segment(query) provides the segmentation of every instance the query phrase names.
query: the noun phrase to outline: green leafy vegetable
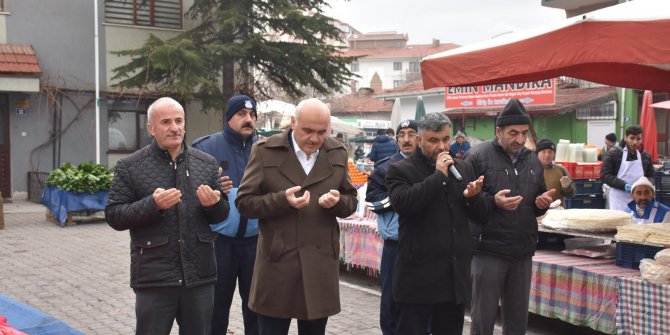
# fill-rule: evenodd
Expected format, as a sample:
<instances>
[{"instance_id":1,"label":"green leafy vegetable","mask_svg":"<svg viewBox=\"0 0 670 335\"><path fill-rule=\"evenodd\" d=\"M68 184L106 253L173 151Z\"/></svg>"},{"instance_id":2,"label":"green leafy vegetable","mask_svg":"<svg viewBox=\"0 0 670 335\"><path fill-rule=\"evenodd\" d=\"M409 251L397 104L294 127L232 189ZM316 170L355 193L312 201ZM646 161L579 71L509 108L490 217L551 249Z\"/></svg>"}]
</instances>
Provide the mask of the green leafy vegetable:
<instances>
[{"instance_id":1,"label":"green leafy vegetable","mask_svg":"<svg viewBox=\"0 0 670 335\"><path fill-rule=\"evenodd\" d=\"M46 185L56 187L63 190L81 193L87 192L92 193L103 190L108 190L110 186L113 175L114 174L102 164L84 163L75 168L71 163L65 163L59 169L52 170L46 181Z\"/></svg>"}]
</instances>

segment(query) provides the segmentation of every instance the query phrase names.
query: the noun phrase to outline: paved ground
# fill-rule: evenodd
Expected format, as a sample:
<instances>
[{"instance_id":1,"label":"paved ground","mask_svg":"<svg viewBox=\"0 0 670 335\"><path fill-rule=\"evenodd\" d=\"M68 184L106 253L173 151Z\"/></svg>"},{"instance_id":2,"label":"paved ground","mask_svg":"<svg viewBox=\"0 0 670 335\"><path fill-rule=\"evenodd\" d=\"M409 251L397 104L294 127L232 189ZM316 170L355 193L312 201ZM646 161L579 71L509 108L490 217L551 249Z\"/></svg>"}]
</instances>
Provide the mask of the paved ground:
<instances>
[{"instance_id":1,"label":"paved ground","mask_svg":"<svg viewBox=\"0 0 670 335\"><path fill-rule=\"evenodd\" d=\"M62 228L45 220L45 207L25 202L5 203L5 229L0 231L0 257L3 269L0 273L0 293L44 312L63 321L87 334L134 334L134 295L129 285L129 237L127 232L116 232L104 223L90 223ZM328 320L328 334L379 334L377 310L379 301L378 292L355 289L346 284L341 286L342 312ZM236 297L231 315L230 330L235 334L243 334L240 306L240 300ZM294 324L291 333L296 333ZM172 334L177 334L175 325Z\"/></svg>"},{"instance_id":2,"label":"paved ground","mask_svg":"<svg viewBox=\"0 0 670 335\"><path fill-rule=\"evenodd\" d=\"M134 295L129 285L129 237L127 232L116 232L104 223L90 223L62 228L46 220L44 206L22 201L4 204L5 229L0 231L0 259L1 263L0 280L0 293L44 312L63 321L87 334L134 334ZM327 334L381 334L378 325L379 288L376 281L354 273L344 273L340 285L342 312L328 320ZM582 329L566 328L566 324L551 320L531 318L528 334L592 334ZM240 306L240 299L236 297L231 313L230 330L233 334L243 334ZM294 321L290 333L298 334ZM465 334L469 333L469 322L466 321ZM172 333L178 333L176 324ZM503 334L498 328L495 335Z\"/></svg>"}]
</instances>

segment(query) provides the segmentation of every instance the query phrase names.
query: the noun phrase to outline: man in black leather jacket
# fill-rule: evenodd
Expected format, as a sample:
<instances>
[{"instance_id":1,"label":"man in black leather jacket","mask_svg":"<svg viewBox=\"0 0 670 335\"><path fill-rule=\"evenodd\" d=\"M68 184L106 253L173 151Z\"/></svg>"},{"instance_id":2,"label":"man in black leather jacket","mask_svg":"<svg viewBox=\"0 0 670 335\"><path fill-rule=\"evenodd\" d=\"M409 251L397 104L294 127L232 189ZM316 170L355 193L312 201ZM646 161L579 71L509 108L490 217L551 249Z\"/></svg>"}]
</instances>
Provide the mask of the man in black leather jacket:
<instances>
[{"instance_id":1,"label":"man in black leather jacket","mask_svg":"<svg viewBox=\"0 0 670 335\"><path fill-rule=\"evenodd\" d=\"M217 172L217 165L214 158L196 149L188 148L184 142L184 109L178 102L170 98L160 98L149 107L147 130L154 138L152 143L118 162L109 193L109 201L105 211L107 221L111 227L117 230L129 230L131 239L131 286L136 294L136 334L169 334L176 317L181 334L207 334L212 317L214 286L216 279L216 267L214 255L214 240L216 235L208 225L220 222L227 217L229 208L226 195L221 193Z\"/></svg>"}]
</instances>

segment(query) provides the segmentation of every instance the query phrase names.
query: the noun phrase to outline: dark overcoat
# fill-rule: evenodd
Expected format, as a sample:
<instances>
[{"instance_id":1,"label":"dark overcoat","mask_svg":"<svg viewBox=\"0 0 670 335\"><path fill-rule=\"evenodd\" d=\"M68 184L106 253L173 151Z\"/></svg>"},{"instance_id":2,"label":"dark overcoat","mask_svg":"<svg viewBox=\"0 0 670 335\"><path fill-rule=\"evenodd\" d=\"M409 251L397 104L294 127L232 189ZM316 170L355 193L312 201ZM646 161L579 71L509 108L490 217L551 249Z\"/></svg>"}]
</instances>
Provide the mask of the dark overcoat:
<instances>
[{"instance_id":1,"label":"dark overcoat","mask_svg":"<svg viewBox=\"0 0 670 335\"><path fill-rule=\"evenodd\" d=\"M336 217L349 217L357 208L357 192L351 182L347 167L347 152L340 142L328 136L321 147L316 161L310 173L306 175L292 148L289 131L259 140L254 146L238 192L236 204L241 214L259 219L259 240L248 307L259 314L279 318L295 318L305 320L318 319L336 314L340 311L339 290L339 228ZM300 209L290 207L284 190L298 185L302 187L299 197L308 189L310 193L310 204ZM340 201L330 209L322 208L318 203L318 197L332 189L340 190Z\"/></svg>"},{"instance_id":2,"label":"dark overcoat","mask_svg":"<svg viewBox=\"0 0 670 335\"><path fill-rule=\"evenodd\" d=\"M420 149L415 154L390 166L386 176L386 181L390 199L395 211L399 214L399 238L398 251L393 274L393 290L394 300L398 302L418 304L452 302L461 303L468 301L470 294L470 263L473 246L468 221L468 215L477 220L484 220L489 209L487 203L481 194L466 200L463 194L468 182L476 179L471 165L460 159L455 159L455 164L464 179L459 182L451 175L447 176L435 168Z\"/></svg>"}]
</instances>

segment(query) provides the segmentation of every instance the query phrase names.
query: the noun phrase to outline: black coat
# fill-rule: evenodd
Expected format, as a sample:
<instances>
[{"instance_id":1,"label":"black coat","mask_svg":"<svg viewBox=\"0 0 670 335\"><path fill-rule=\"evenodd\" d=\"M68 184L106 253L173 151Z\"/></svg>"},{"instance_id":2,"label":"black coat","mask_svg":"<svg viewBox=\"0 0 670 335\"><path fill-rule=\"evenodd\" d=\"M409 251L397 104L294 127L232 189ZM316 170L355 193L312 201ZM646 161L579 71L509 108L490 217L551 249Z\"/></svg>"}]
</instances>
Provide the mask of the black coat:
<instances>
[{"instance_id":1,"label":"black coat","mask_svg":"<svg viewBox=\"0 0 670 335\"><path fill-rule=\"evenodd\" d=\"M129 230L131 239L130 253L131 257L131 287L136 288L174 286L181 286L183 282L187 287L216 282L216 268L213 243L217 235L208 226L219 222L227 218L229 207L226 195L222 193L221 201L217 205L206 209L202 207L195 192L200 184L208 185L215 190L220 190L217 175L217 164L213 157L202 152L185 146L182 154L173 163L168 152L163 150L154 142L117 162L109 194L109 200L105 210L106 219L109 225L116 230ZM163 211L157 208L152 195L155 189L160 187L164 189L177 188L182 192L181 203Z\"/></svg>"},{"instance_id":2,"label":"black coat","mask_svg":"<svg viewBox=\"0 0 670 335\"><path fill-rule=\"evenodd\" d=\"M626 182L623 180L617 177L621 164L623 156L623 148L620 146L616 146L606 152L603 161L601 169L601 181L610 186L611 187L624 191ZM642 151L641 156L642 164L645 176L653 181L655 177L654 166L653 168L652 159L649 153ZM637 156L636 152L628 152L627 161L637 160Z\"/></svg>"},{"instance_id":3,"label":"black coat","mask_svg":"<svg viewBox=\"0 0 670 335\"><path fill-rule=\"evenodd\" d=\"M536 217L546 214L546 209L540 209L535 206L535 199L546 191L543 168L537 156L526 148L522 148L515 163L499 144L497 138L490 141L486 141L474 147L466 153L465 160L471 162L476 175L485 175L483 192L492 211L483 225L475 224L472 228L477 244L476 253L484 253L514 259L524 259L533 255L535 251L538 237L538 225ZM503 210L495 205L495 194L504 189L510 189L508 196L522 195L523 200L516 210L512 211Z\"/></svg>"},{"instance_id":4,"label":"black coat","mask_svg":"<svg viewBox=\"0 0 670 335\"><path fill-rule=\"evenodd\" d=\"M472 246L467 214L478 215L478 219L485 217L488 209L484 198L479 194L467 202L462 195L468 182L476 179L470 165L461 159L454 162L464 179L459 183L450 173L448 177L436 170L420 150L411 156L389 166L386 178L390 199L395 211L399 214L399 242L392 283L394 300L403 303L433 303L450 302L463 303L469 299L470 285L469 277Z\"/></svg>"}]
</instances>

